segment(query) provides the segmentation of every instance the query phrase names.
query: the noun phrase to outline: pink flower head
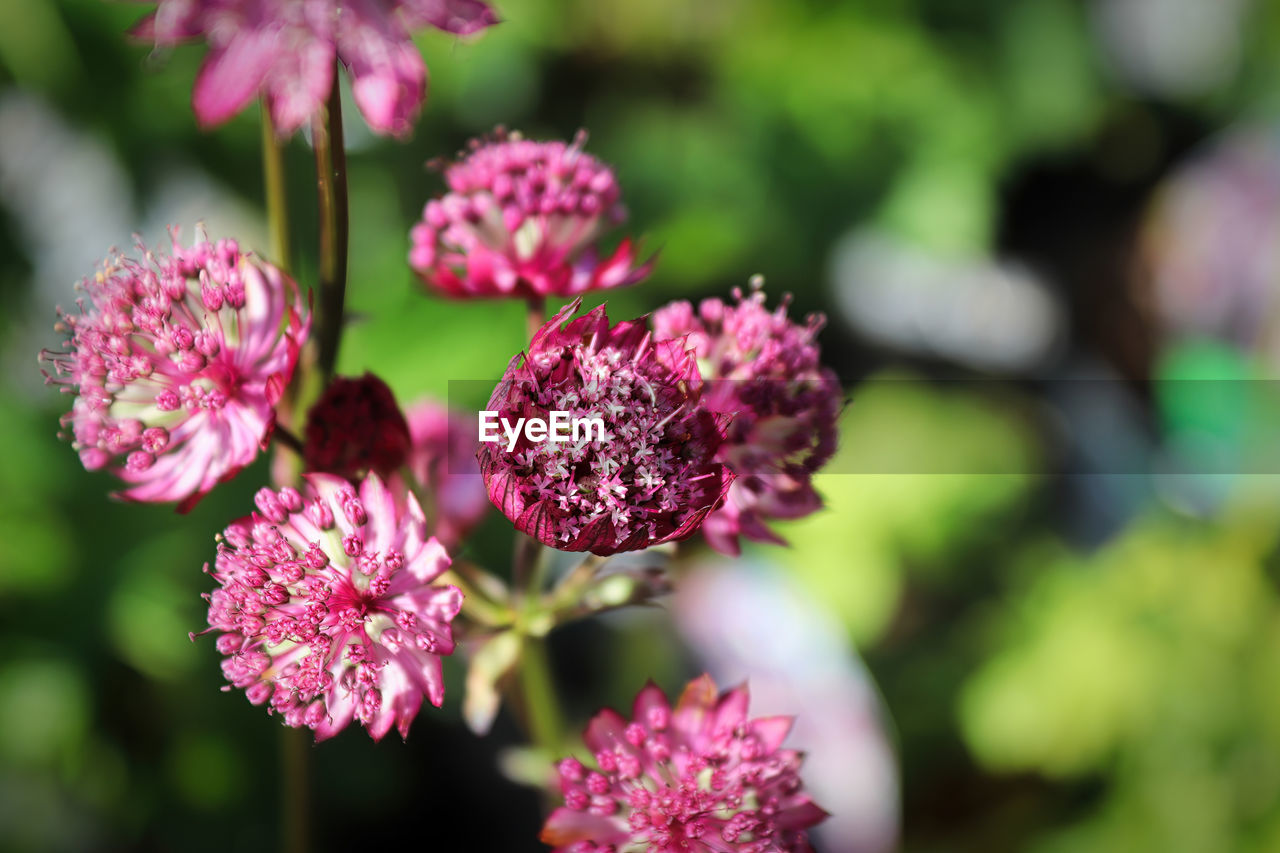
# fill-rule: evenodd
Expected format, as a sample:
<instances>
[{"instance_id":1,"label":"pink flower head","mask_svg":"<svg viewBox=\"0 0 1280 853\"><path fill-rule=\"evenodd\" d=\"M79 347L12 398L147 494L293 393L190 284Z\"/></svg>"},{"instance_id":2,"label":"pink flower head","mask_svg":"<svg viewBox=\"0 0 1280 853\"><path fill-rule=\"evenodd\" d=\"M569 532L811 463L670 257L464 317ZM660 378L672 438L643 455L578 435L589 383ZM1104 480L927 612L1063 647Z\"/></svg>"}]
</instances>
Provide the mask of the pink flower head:
<instances>
[{"instance_id":1,"label":"pink flower head","mask_svg":"<svg viewBox=\"0 0 1280 853\"><path fill-rule=\"evenodd\" d=\"M54 365L51 380L77 396L70 413L63 418L86 469L110 467L129 487L118 495L132 501L159 502L179 501L183 512L219 482L229 479L255 458L275 424L274 408L290 379L309 328L296 283L274 266L241 251L233 239L211 243L202 238L189 248L180 247L174 230L172 256L140 246L141 262L114 253L94 277L84 280L77 313L59 311L58 330L69 334L65 352L43 351L41 359Z\"/></svg>"},{"instance_id":2,"label":"pink flower head","mask_svg":"<svg viewBox=\"0 0 1280 853\"><path fill-rule=\"evenodd\" d=\"M209 629L222 632L217 641L225 677L255 704L266 704L290 726L314 729L317 740L327 739L357 718L377 741L395 724L404 738L425 696L438 707L444 696L441 657L454 651L450 622L460 610L463 594L454 586L432 584L451 564L446 552L434 538L425 538L425 516L412 494L392 491L373 473L356 489L346 481L330 474L306 474L304 491L260 489L255 499L258 512L229 526L221 538L213 576L221 586L209 596Z\"/></svg>"},{"instance_id":3,"label":"pink flower head","mask_svg":"<svg viewBox=\"0 0 1280 853\"><path fill-rule=\"evenodd\" d=\"M373 130L384 134L407 135L426 96L427 68L409 33L426 25L463 36L491 26L498 19L488 4L479 0L159 0L158 7L135 28L133 35L164 47L203 37L210 49L195 82L191 104L201 125L212 126L228 120L261 94L280 134L296 130L320 109L332 90L336 59L349 69L355 102Z\"/></svg>"},{"instance_id":4,"label":"pink flower head","mask_svg":"<svg viewBox=\"0 0 1280 853\"><path fill-rule=\"evenodd\" d=\"M407 416L412 445L408 461L409 469L435 507L435 536L448 547L458 544L492 508L476 458L477 443L475 421L430 400L422 400L408 409Z\"/></svg>"},{"instance_id":5,"label":"pink flower head","mask_svg":"<svg viewBox=\"0 0 1280 853\"><path fill-rule=\"evenodd\" d=\"M550 412L563 412L568 423L560 433L567 441L532 440L523 429L510 451L504 435L495 443L482 443L479 459L490 499L523 532L552 547L568 551L589 551L601 555L640 549L691 535L722 500L733 477L727 468L713 460L723 438L723 424L700 404L700 381L694 356L679 341L653 342L643 320L621 323L611 328L603 305L562 326L580 307L576 299L536 333L526 353L513 358L487 406L502 421L537 418L552 426ZM590 428L592 417L601 420L604 430Z\"/></svg>"},{"instance_id":6,"label":"pink flower head","mask_svg":"<svg viewBox=\"0 0 1280 853\"><path fill-rule=\"evenodd\" d=\"M425 283L450 297L527 297L566 296L632 284L647 275L652 262L635 267L632 243L626 238L608 259L600 261L594 244L603 230L626 219L613 170L582 150L586 136L581 132L571 145L560 141L536 142L499 130L492 142L473 141L470 153L444 170L449 192L426 203L422 220L412 228L409 264Z\"/></svg>"},{"instance_id":7,"label":"pink flower head","mask_svg":"<svg viewBox=\"0 0 1280 853\"><path fill-rule=\"evenodd\" d=\"M739 289L733 290L736 304L727 305L718 299L704 299L695 313L689 302L675 302L653 313L654 336L660 340L683 339L696 353L708 387L704 397L710 410L733 416L719 458L738 475L724 504L708 518L702 532L715 549L734 556L740 552L739 535L754 541L786 543L766 525L766 520L798 518L817 510L823 504L811 484L811 476L834 454L842 388L833 372L822 366L816 336L826 320L819 315L810 316L802 326L787 317L788 299L771 312L764 307L765 296L757 283L748 297Z\"/></svg>"},{"instance_id":8,"label":"pink flower head","mask_svg":"<svg viewBox=\"0 0 1280 853\"><path fill-rule=\"evenodd\" d=\"M308 413L304 457L307 470L333 473L354 481L370 470L388 477L407 461L410 448L409 427L390 388L370 372L359 378L336 377Z\"/></svg>"},{"instance_id":9,"label":"pink flower head","mask_svg":"<svg viewBox=\"0 0 1280 853\"><path fill-rule=\"evenodd\" d=\"M560 853L602 853L619 850L644 850L653 853L799 853L812 850L805 831L828 816L802 789L799 752L780 748L792 725L792 717L747 718L748 692L744 685L718 695L714 682L706 674L688 684L673 710L662 691L650 683L636 697L630 722L608 708L591 720L584 741L595 757L593 768L572 757L561 760L558 769L565 804L550 814L540 838Z\"/></svg>"}]
</instances>

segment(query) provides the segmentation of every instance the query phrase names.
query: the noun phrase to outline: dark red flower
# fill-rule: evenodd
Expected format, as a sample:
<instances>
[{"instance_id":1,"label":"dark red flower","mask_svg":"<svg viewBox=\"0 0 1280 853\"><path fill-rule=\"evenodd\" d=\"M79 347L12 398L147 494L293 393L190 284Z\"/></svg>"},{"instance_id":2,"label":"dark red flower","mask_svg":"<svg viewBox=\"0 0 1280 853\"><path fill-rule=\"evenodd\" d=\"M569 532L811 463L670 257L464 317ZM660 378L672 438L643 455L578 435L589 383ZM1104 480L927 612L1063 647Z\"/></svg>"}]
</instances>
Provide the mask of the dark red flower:
<instances>
[{"instance_id":1,"label":"dark red flower","mask_svg":"<svg viewBox=\"0 0 1280 853\"><path fill-rule=\"evenodd\" d=\"M701 382L695 358L682 341L653 342L643 319L611 326L603 305L567 323L580 305L575 300L535 334L527 353L514 357L487 407L510 427L536 418L550 425L552 412L563 413L572 425L566 441L532 440L524 430L509 443L506 435L481 445L479 458L490 500L523 532L554 548L605 555L644 548L691 535L722 500L733 478L727 467L714 460L724 438L724 422L701 405ZM602 429L590 428L590 420L599 419Z\"/></svg>"},{"instance_id":2,"label":"dark red flower","mask_svg":"<svg viewBox=\"0 0 1280 853\"><path fill-rule=\"evenodd\" d=\"M367 373L361 378L336 377L308 413L304 454L307 470L332 473L356 481L366 472L372 471L387 477L405 463L412 444L408 425L389 387L373 374Z\"/></svg>"}]
</instances>

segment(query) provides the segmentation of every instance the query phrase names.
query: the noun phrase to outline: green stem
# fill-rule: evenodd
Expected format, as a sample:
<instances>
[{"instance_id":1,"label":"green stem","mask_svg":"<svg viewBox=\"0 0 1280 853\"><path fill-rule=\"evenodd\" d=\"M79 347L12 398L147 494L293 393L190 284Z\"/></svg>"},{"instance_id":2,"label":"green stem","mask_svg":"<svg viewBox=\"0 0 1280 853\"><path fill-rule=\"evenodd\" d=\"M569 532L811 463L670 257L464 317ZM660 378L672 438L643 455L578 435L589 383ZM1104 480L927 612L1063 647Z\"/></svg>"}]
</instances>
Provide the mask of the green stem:
<instances>
[{"instance_id":1,"label":"green stem","mask_svg":"<svg viewBox=\"0 0 1280 853\"><path fill-rule=\"evenodd\" d=\"M451 584L459 588L463 595L463 612L480 625L492 629L500 629L510 626L514 620L514 615L509 609L492 601L486 596L459 569L459 564L455 563L455 568L441 575L438 581L442 584Z\"/></svg>"},{"instance_id":2,"label":"green stem","mask_svg":"<svg viewBox=\"0 0 1280 853\"><path fill-rule=\"evenodd\" d=\"M543 546L531 536L517 532L513 560L512 584L514 589L523 592L527 598L536 598L540 592L541 573L536 570L544 557Z\"/></svg>"},{"instance_id":3,"label":"green stem","mask_svg":"<svg viewBox=\"0 0 1280 853\"><path fill-rule=\"evenodd\" d=\"M281 752L284 780L283 846L285 853L308 853L310 848L309 837L309 802L310 798L308 769L310 748L308 737L310 733L309 729L281 726L282 737Z\"/></svg>"},{"instance_id":4,"label":"green stem","mask_svg":"<svg viewBox=\"0 0 1280 853\"><path fill-rule=\"evenodd\" d=\"M269 110L264 101L261 108L261 139L265 203L269 240L270 260L286 274L290 273L292 256L290 248L287 187L284 164L285 143L279 139ZM273 436L281 446L288 446L294 454L277 453L272 462L271 474L276 487L295 484L301 471L302 444L292 431L298 419L299 388L306 364L305 360L299 363L299 379L287 385L283 398L276 407L277 424Z\"/></svg>"},{"instance_id":5,"label":"green stem","mask_svg":"<svg viewBox=\"0 0 1280 853\"><path fill-rule=\"evenodd\" d=\"M534 743L538 748L549 756L557 756L561 750L563 742L563 726L562 717L552 677L545 638L526 635L523 638L519 675L528 727Z\"/></svg>"},{"instance_id":6,"label":"green stem","mask_svg":"<svg viewBox=\"0 0 1280 853\"><path fill-rule=\"evenodd\" d=\"M316 158L320 228L319 298L317 308L318 320L319 366L326 385L334 373L343 326L348 257L349 221L346 163L342 131L341 96L336 76L325 108L313 122L313 145Z\"/></svg>"},{"instance_id":7,"label":"green stem","mask_svg":"<svg viewBox=\"0 0 1280 853\"><path fill-rule=\"evenodd\" d=\"M274 125L265 102L262 106L262 123L263 176L265 192L265 203L269 233L271 260L276 266L287 273L291 270L291 254L287 208L287 190L284 166L284 145L277 137Z\"/></svg>"},{"instance_id":8,"label":"green stem","mask_svg":"<svg viewBox=\"0 0 1280 853\"><path fill-rule=\"evenodd\" d=\"M538 296L530 296L527 302L528 308L526 316L527 330L527 336L530 341L546 322L546 302L544 297Z\"/></svg>"},{"instance_id":9,"label":"green stem","mask_svg":"<svg viewBox=\"0 0 1280 853\"><path fill-rule=\"evenodd\" d=\"M309 828L310 799L308 730L281 726L280 754L283 795L283 816L280 828L284 853L306 853L310 849ZM262 107L262 153L266 213L269 233L271 261L288 274L291 265L287 197L284 164L284 146L278 138L266 103ZM279 446L287 446L296 453L296 457L277 451L272 468L272 480L277 487L295 483L300 469L297 460L301 455L301 442L290 430L295 417L296 386L292 382L277 410L278 423L273 435Z\"/></svg>"},{"instance_id":10,"label":"green stem","mask_svg":"<svg viewBox=\"0 0 1280 853\"><path fill-rule=\"evenodd\" d=\"M286 447L299 456L304 455L304 445L300 438L289 429L281 424L277 423L271 435L272 439L278 442L281 446Z\"/></svg>"},{"instance_id":11,"label":"green stem","mask_svg":"<svg viewBox=\"0 0 1280 853\"><path fill-rule=\"evenodd\" d=\"M542 592L550 562L546 547L531 537L517 534L513 571L514 583L521 615L522 648L519 667L519 681L523 697L523 706L526 723L535 747L551 756L558 755L563 745L563 725L561 712L548 657L545 636L546 626L541 627L540 610L544 605Z\"/></svg>"}]
</instances>

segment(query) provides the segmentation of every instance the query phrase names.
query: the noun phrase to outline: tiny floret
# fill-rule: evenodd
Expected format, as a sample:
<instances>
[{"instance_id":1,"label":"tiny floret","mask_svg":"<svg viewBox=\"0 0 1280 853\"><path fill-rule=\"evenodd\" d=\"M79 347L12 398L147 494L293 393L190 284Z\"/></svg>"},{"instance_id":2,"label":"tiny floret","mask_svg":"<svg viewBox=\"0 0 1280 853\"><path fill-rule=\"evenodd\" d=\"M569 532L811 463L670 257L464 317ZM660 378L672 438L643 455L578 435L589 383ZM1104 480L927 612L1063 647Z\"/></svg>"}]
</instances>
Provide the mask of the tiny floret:
<instances>
[{"instance_id":1,"label":"tiny floret","mask_svg":"<svg viewBox=\"0 0 1280 853\"><path fill-rule=\"evenodd\" d=\"M636 265L631 241L625 238L610 257L600 260L595 244L604 231L626 219L618 182L611 168L582 150L586 136L580 133L573 143L533 141L498 130L491 142L473 142L470 152L443 170L449 192L426 203L422 218L411 231L410 265L426 285L445 295L458 298L567 296L632 284L647 275L651 264Z\"/></svg>"},{"instance_id":2,"label":"tiny floret","mask_svg":"<svg viewBox=\"0 0 1280 853\"><path fill-rule=\"evenodd\" d=\"M304 490L260 491L257 500L258 512L229 526L220 538L213 576L219 585L209 598L209 630L219 632L217 648L224 656L223 675L254 704L265 704L289 726L314 729L317 740L329 738L357 719L377 741L394 726L404 737L426 698L438 708L444 697L441 657L455 650L450 622L460 611L463 594L455 587L434 582L451 565L447 553L434 538L425 538L426 518L413 495L392 489L373 473L358 488L331 474L306 474Z\"/></svg>"},{"instance_id":3,"label":"tiny floret","mask_svg":"<svg viewBox=\"0 0 1280 853\"><path fill-rule=\"evenodd\" d=\"M589 551L601 555L640 549L691 535L724 497L733 475L714 459L724 437L724 422L701 405L699 372L693 355L680 341L653 342L643 320L610 325L603 305L571 321L580 304L575 300L536 333L528 349L513 359L485 409L511 424L535 418L547 422L551 411L566 413L571 420L603 420L603 430L584 431L573 441L533 441L523 431L510 443L483 443L478 456L490 500L523 532L552 547L568 551Z\"/></svg>"},{"instance_id":4,"label":"tiny floret","mask_svg":"<svg viewBox=\"0 0 1280 853\"><path fill-rule=\"evenodd\" d=\"M71 411L62 419L86 469L109 468L128 485L118 496L132 501L177 502L184 511L219 482L228 479L256 457L275 424L274 408L290 380L310 327L296 283L274 266L240 250L233 239L212 243L202 238L186 249L178 244L175 230L171 255L138 246L141 260L113 254L96 275L83 281L76 311L59 311L58 330L68 335L62 351L43 351L40 359L53 367L46 377L76 396Z\"/></svg>"},{"instance_id":5,"label":"tiny floret","mask_svg":"<svg viewBox=\"0 0 1280 853\"><path fill-rule=\"evenodd\" d=\"M590 722L583 740L595 758L591 767L573 757L562 760L557 767L565 804L549 815L540 838L557 853L603 853L634 850L655 853L812 853L806 831L828 816L804 791L799 773L802 759L797 751L780 748L792 725L792 717L747 718L748 694L745 685L718 695L712 679L705 675L688 684L673 709L660 688L648 684L636 698L630 721L610 709L601 712Z\"/></svg>"}]
</instances>

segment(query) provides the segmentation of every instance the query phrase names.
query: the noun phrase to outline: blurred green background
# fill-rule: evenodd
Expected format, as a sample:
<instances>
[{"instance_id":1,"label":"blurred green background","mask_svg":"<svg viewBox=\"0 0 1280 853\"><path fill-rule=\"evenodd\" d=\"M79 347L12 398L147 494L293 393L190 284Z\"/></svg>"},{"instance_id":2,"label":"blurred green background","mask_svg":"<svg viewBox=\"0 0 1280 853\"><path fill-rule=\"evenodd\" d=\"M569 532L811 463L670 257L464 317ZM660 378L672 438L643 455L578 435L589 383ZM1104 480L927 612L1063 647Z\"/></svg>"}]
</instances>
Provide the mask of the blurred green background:
<instances>
[{"instance_id":1,"label":"blurred green background","mask_svg":"<svg viewBox=\"0 0 1280 853\"><path fill-rule=\"evenodd\" d=\"M785 528L791 549L757 548L748 558L798 583L838 621L881 696L884 730L899 763L900 807L878 815L906 851L1280 851L1280 468L1256 465L1274 440L1280 225L1280 5L1262 0L649 0L500 0L503 23L475 41L420 35L432 78L430 100L408 144L373 137L349 108L353 325L341 352L342 373L378 372L403 401L447 395L449 380L495 378L522 343L522 305L448 303L419 292L405 264L408 229L441 181L423 164L502 124L542 138L590 130L589 150L616 166L635 232L661 257L651 281L608 297L614 318L637 316L670 299L720 295L762 272L774 297L793 292L796 313L827 312L824 351L848 389L840 455L820 478L828 509ZM186 638L202 626L214 532L247 509L266 472L259 464L184 515L109 502L110 477L86 474L54 432L68 401L41 384L34 354L55 343L53 308L112 246L138 230L154 245L170 221L265 248L256 109L207 134L197 131L188 102L202 47L155 55L122 35L146 7L95 0L0 0L0 623L0 848L19 851L271 849L279 844L279 726L222 684L212 641ZM423 713L406 745L350 732L310 752L316 849L408 842L438 850L536 850L537 797L503 777L498 755L521 737L508 716L482 741L460 724L461 668L453 667L445 711ZM648 676L672 690L699 665L667 622L623 621L578 626L555 639L559 677L574 715L626 702ZM286 152L297 278L315 273L314 179L307 141L297 136ZM492 518L475 557L502 560L509 526ZM889 840L827 839L825 851L889 849Z\"/></svg>"}]
</instances>

